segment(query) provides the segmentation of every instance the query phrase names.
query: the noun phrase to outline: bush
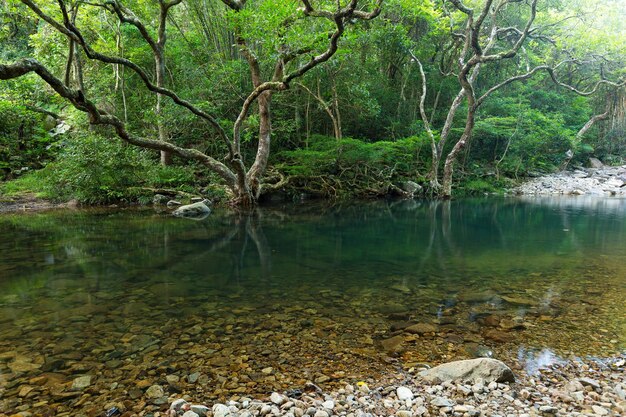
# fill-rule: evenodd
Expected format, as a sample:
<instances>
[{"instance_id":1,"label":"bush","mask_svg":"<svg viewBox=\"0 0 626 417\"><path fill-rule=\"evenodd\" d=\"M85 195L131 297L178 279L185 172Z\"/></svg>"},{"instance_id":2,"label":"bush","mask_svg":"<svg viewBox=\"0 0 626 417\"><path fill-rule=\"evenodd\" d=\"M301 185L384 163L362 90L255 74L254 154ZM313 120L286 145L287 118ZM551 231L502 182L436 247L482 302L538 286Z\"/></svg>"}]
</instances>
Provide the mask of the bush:
<instances>
[{"instance_id":1,"label":"bush","mask_svg":"<svg viewBox=\"0 0 626 417\"><path fill-rule=\"evenodd\" d=\"M42 167L50 158L50 146L54 139L45 129L42 115L32 112L9 101L0 100L0 180L7 178L13 178L30 169Z\"/></svg>"},{"instance_id":2,"label":"bush","mask_svg":"<svg viewBox=\"0 0 626 417\"><path fill-rule=\"evenodd\" d=\"M34 191L45 197L63 201L74 199L87 204L105 204L122 201L127 202L150 200L153 193L148 188L171 188L193 190L196 182L193 167L160 166L155 152L126 145L115 139L107 139L93 133L74 134L60 145L57 159L39 171L33 172L12 183L5 184L4 188L6 193L14 193L22 191Z\"/></svg>"},{"instance_id":3,"label":"bush","mask_svg":"<svg viewBox=\"0 0 626 417\"><path fill-rule=\"evenodd\" d=\"M276 155L275 169L292 178L291 185L292 191L303 191L323 197L367 196L384 194L388 191L390 184L396 183L409 179L414 181L420 179L420 172L425 172L430 157L427 139L416 137L411 137L393 142L389 141L367 142L350 138L345 138L339 141L334 138L322 136L312 136L309 148L282 152Z\"/></svg>"}]
</instances>

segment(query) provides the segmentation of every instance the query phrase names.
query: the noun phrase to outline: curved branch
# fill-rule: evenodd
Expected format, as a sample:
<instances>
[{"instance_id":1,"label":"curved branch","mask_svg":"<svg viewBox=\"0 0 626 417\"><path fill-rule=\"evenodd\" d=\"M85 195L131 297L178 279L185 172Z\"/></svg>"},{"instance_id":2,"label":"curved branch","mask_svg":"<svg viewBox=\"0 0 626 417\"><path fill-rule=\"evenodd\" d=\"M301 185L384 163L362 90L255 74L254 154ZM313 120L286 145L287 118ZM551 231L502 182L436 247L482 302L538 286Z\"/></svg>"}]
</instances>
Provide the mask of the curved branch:
<instances>
[{"instance_id":1,"label":"curved branch","mask_svg":"<svg viewBox=\"0 0 626 417\"><path fill-rule=\"evenodd\" d=\"M66 86L63 81L57 78L46 68L35 59L24 59L8 65L0 64L0 80L4 80L18 78L29 73L34 72L54 90L57 94L66 99L77 109L88 114L90 119L90 123L96 125L107 125L113 127L120 138L128 143L146 148L171 152L185 159L196 160L218 174L231 188L235 187L236 177L226 165L203 153L194 149L183 148L167 142L143 138L130 134L126 129L125 125L120 119L97 108L95 104L87 99L80 90L74 90Z\"/></svg>"},{"instance_id":2,"label":"curved branch","mask_svg":"<svg viewBox=\"0 0 626 417\"><path fill-rule=\"evenodd\" d=\"M110 64L122 65L132 70L140 77L146 88L152 92L167 96L177 104L187 109L197 116L205 120L214 128L229 150L229 153L233 154L232 145L224 129L220 124L215 117L203 111L196 107L188 101L179 97L176 93L166 88L158 87L152 83L149 75L140 66L129 60L121 57L110 56L94 51L88 43L86 42L79 29L74 26L66 27L44 13L30 0L21 0L21 2L30 8L37 15L56 29L78 43L82 48L89 59L96 60Z\"/></svg>"}]
</instances>

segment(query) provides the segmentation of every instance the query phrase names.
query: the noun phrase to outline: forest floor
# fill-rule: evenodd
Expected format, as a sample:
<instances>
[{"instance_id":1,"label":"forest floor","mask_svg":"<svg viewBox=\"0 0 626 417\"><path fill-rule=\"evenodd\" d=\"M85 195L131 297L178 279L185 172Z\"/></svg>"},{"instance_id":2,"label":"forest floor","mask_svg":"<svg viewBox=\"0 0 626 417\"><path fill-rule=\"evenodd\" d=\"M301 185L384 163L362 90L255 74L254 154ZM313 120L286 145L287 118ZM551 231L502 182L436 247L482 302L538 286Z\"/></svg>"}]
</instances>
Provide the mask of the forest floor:
<instances>
[{"instance_id":1,"label":"forest floor","mask_svg":"<svg viewBox=\"0 0 626 417\"><path fill-rule=\"evenodd\" d=\"M28 212L60 208L73 208L77 206L74 202L60 203L56 203L39 197L34 193L21 193L17 195L5 196L0 195L0 213L15 212Z\"/></svg>"}]
</instances>

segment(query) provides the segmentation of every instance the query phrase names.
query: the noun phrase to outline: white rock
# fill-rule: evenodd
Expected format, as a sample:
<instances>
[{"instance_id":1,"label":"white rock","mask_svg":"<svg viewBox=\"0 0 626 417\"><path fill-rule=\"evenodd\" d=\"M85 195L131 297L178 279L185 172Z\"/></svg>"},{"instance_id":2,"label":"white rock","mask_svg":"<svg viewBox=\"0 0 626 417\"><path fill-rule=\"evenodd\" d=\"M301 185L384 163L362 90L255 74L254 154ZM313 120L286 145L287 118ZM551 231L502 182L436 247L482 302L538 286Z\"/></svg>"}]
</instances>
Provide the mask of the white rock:
<instances>
[{"instance_id":1,"label":"white rock","mask_svg":"<svg viewBox=\"0 0 626 417\"><path fill-rule=\"evenodd\" d=\"M414 395L412 391L408 388L402 386L397 388L396 393L399 400L404 401L413 399Z\"/></svg>"},{"instance_id":2,"label":"white rock","mask_svg":"<svg viewBox=\"0 0 626 417\"><path fill-rule=\"evenodd\" d=\"M270 396L270 401L275 404L278 405L280 405L284 403L285 401L284 397L280 394L276 392L273 392Z\"/></svg>"},{"instance_id":3,"label":"white rock","mask_svg":"<svg viewBox=\"0 0 626 417\"><path fill-rule=\"evenodd\" d=\"M457 361L444 364L438 366L421 372L420 375L426 382L461 381L468 381L474 383L483 382L481 383L500 382L514 382L515 377L511 369L505 364L499 360L488 358L479 358L477 359Z\"/></svg>"},{"instance_id":4,"label":"white rock","mask_svg":"<svg viewBox=\"0 0 626 417\"><path fill-rule=\"evenodd\" d=\"M325 409L333 410L335 406L335 402L333 400L330 400L323 402L322 405Z\"/></svg>"},{"instance_id":5,"label":"white rock","mask_svg":"<svg viewBox=\"0 0 626 417\"><path fill-rule=\"evenodd\" d=\"M594 413L600 416L605 416L609 414L608 410L600 406L596 405L592 405L592 410L593 408Z\"/></svg>"},{"instance_id":6,"label":"white rock","mask_svg":"<svg viewBox=\"0 0 626 417\"><path fill-rule=\"evenodd\" d=\"M182 399L177 399L171 403L169 410L172 411L179 411L185 404L189 404L188 403L186 400Z\"/></svg>"},{"instance_id":7,"label":"white rock","mask_svg":"<svg viewBox=\"0 0 626 417\"><path fill-rule=\"evenodd\" d=\"M203 405L191 405L191 410L201 416L205 416L209 411L209 408Z\"/></svg>"},{"instance_id":8,"label":"white rock","mask_svg":"<svg viewBox=\"0 0 626 417\"><path fill-rule=\"evenodd\" d=\"M454 406L454 402L446 398L442 397L436 397L432 400L431 401L431 405L438 407L450 407Z\"/></svg>"},{"instance_id":9,"label":"white rock","mask_svg":"<svg viewBox=\"0 0 626 417\"><path fill-rule=\"evenodd\" d=\"M213 405L212 409L213 415L213 417L225 417L230 415L230 409L226 405L217 403L219 404L217 404Z\"/></svg>"},{"instance_id":10,"label":"white rock","mask_svg":"<svg viewBox=\"0 0 626 417\"><path fill-rule=\"evenodd\" d=\"M183 417L201 417L198 414L193 411L189 410L190 411L186 411L182 416Z\"/></svg>"}]
</instances>

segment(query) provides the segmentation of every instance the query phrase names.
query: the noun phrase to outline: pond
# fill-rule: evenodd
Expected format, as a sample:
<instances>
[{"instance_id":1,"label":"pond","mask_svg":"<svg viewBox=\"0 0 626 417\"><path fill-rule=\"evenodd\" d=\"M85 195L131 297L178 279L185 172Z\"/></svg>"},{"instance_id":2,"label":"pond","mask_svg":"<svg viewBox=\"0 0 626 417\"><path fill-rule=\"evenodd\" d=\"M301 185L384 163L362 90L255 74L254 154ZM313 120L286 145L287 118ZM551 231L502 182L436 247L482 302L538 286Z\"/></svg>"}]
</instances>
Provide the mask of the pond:
<instances>
[{"instance_id":1,"label":"pond","mask_svg":"<svg viewBox=\"0 0 626 417\"><path fill-rule=\"evenodd\" d=\"M219 210L203 221L182 220L151 210L103 210L63 211L0 215L0 412L44 410L52 415L101 412L107 401L165 402L163 397L147 398L145 391L151 384L162 384L168 393L183 393L200 399L228 398L301 388L310 380L326 389L343 383L411 373L422 366L463 358L493 355L523 372L533 373L542 363L577 356L607 357L626 350L626 199L579 198L462 200L449 202L407 201L363 203L335 206L313 203L266 207L249 216Z\"/></svg>"}]
</instances>

